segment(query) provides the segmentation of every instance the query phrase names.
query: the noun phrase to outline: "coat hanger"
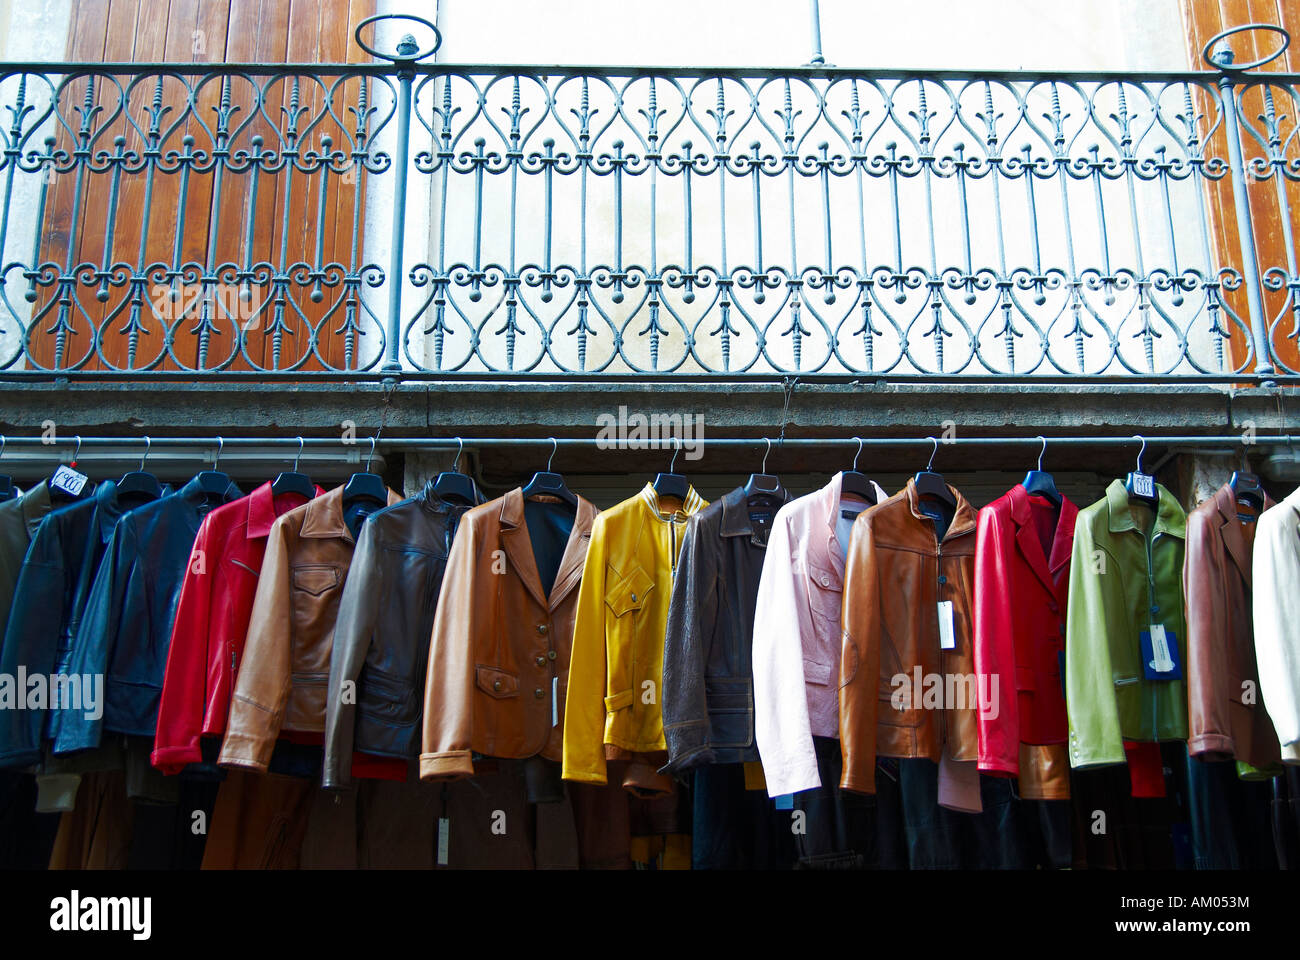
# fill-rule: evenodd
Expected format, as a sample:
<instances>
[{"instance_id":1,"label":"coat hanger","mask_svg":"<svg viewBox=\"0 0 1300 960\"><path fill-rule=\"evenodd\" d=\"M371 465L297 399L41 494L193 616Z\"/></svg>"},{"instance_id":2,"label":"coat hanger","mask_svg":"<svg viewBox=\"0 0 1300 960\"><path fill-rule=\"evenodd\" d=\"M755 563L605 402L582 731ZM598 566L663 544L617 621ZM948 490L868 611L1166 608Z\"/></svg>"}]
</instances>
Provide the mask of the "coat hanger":
<instances>
[{"instance_id":1,"label":"coat hanger","mask_svg":"<svg viewBox=\"0 0 1300 960\"><path fill-rule=\"evenodd\" d=\"M224 447L224 439L218 435L218 451L214 460L213 469L202 471L196 475L199 488L203 493L216 496L223 495L232 482L229 476L217 469Z\"/></svg>"},{"instance_id":2,"label":"coat hanger","mask_svg":"<svg viewBox=\"0 0 1300 960\"><path fill-rule=\"evenodd\" d=\"M142 495L147 497L151 500L156 500L162 496L162 486L156 477L152 474L144 471L144 465L151 448L151 437L144 436L146 448L143 453L137 470L125 473L116 485L116 495L120 497L126 495Z\"/></svg>"},{"instance_id":3,"label":"coat hanger","mask_svg":"<svg viewBox=\"0 0 1300 960\"><path fill-rule=\"evenodd\" d=\"M856 436L852 438L858 442L858 447L850 470L842 471L841 478L841 494L851 494L860 498L873 505L877 503L877 495L868 477L857 469L858 460L863 449L863 442L861 438Z\"/></svg>"},{"instance_id":4,"label":"coat hanger","mask_svg":"<svg viewBox=\"0 0 1300 960\"><path fill-rule=\"evenodd\" d=\"M16 494L12 479L9 475L0 475L0 502L4 502L14 498ZM0 458L3 457L5 447L7 444L7 439L2 435L0 435Z\"/></svg>"},{"instance_id":5,"label":"coat hanger","mask_svg":"<svg viewBox=\"0 0 1300 960\"><path fill-rule=\"evenodd\" d=\"M661 498L674 498L684 503L690 488L690 483L684 475L672 472L678 455L681 449L681 441L678 437L669 468L669 472L657 474L653 484L656 494Z\"/></svg>"},{"instance_id":6,"label":"coat hanger","mask_svg":"<svg viewBox=\"0 0 1300 960\"><path fill-rule=\"evenodd\" d=\"M1021 484L1029 494L1045 497L1059 508L1062 501L1062 497L1057 488L1051 473L1043 471L1042 462L1047 446L1047 439L1039 435L1038 439L1042 442L1036 469L1029 470Z\"/></svg>"},{"instance_id":7,"label":"coat hanger","mask_svg":"<svg viewBox=\"0 0 1300 960\"><path fill-rule=\"evenodd\" d=\"M576 509L578 504L578 498L567 486L562 475L550 471L553 459L558 449L558 444L555 438L549 438L554 446L547 464L546 470L535 473L527 485L523 488L522 493L525 499L540 495L557 497Z\"/></svg>"},{"instance_id":8,"label":"coat hanger","mask_svg":"<svg viewBox=\"0 0 1300 960\"><path fill-rule=\"evenodd\" d=\"M387 506L388 498L387 488L381 476L369 472L378 437L371 436L371 449L366 462L365 471L352 474L344 488L342 498L345 506L349 506L359 500L366 500Z\"/></svg>"},{"instance_id":9,"label":"coat hanger","mask_svg":"<svg viewBox=\"0 0 1300 960\"><path fill-rule=\"evenodd\" d=\"M1145 438L1136 434L1132 439L1140 441L1141 447L1137 456L1135 471L1126 474L1125 488L1130 498L1145 503L1154 510L1158 509L1159 498L1156 489L1154 476L1142 473L1142 457L1147 444Z\"/></svg>"},{"instance_id":10,"label":"coat hanger","mask_svg":"<svg viewBox=\"0 0 1300 960\"><path fill-rule=\"evenodd\" d=\"M480 502L481 494L473 478L459 471L460 460L463 449L463 440L457 436L458 449L451 470L440 472L434 481L433 490L441 499L456 501L473 507Z\"/></svg>"},{"instance_id":11,"label":"coat hanger","mask_svg":"<svg viewBox=\"0 0 1300 960\"><path fill-rule=\"evenodd\" d=\"M1229 482L1235 498L1239 504L1244 502L1258 511L1263 509L1265 498L1263 487L1259 477L1249 470L1249 461L1243 449L1243 461L1242 468L1234 471Z\"/></svg>"},{"instance_id":12,"label":"coat hanger","mask_svg":"<svg viewBox=\"0 0 1300 960\"><path fill-rule=\"evenodd\" d=\"M300 436L296 438L299 443L299 448L291 471L280 473L272 482L271 492L273 496L289 493L299 494L309 500L314 498L316 494L315 485L307 475L298 472L298 467L305 444L304 438Z\"/></svg>"},{"instance_id":13,"label":"coat hanger","mask_svg":"<svg viewBox=\"0 0 1300 960\"><path fill-rule=\"evenodd\" d=\"M744 492L747 500L752 503L756 501L769 501L776 505L782 504L790 498L779 477L766 473L766 464L771 448L771 440L765 437L766 447L759 473L755 473L750 475L744 487Z\"/></svg>"},{"instance_id":14,"label":"coat hanger","mask_svg":"<svg viewBox=\"0 0 1300 960\"><path fill-rule=\"evenodd\" d=\"M938 443L937 438L929 437L933 444L932 454L926 468L915 475L914 482L918 496L933 496L955 510L957 502L955 497L941 474L932 471L933 461L937 453Z\"/></svg>"}]
</instances>

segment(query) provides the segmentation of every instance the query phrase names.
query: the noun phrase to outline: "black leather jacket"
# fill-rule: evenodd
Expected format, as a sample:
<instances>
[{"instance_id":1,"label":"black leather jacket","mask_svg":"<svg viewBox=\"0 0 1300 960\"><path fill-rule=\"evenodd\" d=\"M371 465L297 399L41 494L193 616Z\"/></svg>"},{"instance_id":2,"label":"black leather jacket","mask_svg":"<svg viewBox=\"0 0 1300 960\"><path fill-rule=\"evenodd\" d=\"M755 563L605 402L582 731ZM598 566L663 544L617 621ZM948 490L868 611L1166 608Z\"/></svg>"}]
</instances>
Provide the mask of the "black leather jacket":
<instances>
[{"instance_id":1,"label":"black leather jacket","mask_svg":"<svg viewBox=\"0 0 1300 960\"><path fill-rule=\"evenodd\" d=\"M212 508L241 497L240 489L231 482L220 495L205 494L196 477L175 493L126 513L116 524L93 581L83 617L74 637L67 672L104 676L102 715L97 718L82 710L60 710L52 719L53 752L60 754L96 747L105 731L153 738L156 730L158 706L180 588L201 520Z\"/></svg>"},{"instance_id":2,"label":"black leather jacket","mask_svg":"<svg viewBox=\"0 0 1300 960\"><path fill-rule=\"evenodd\" d=\"M123 513L150 500L139 494L118 497L116 482L104 481L95 488L93 497L50 512L41 523L22 563L0 658L0 672L15 677L21 666L29 676L67 673L72 645L96 572L117 521ZM26 767L40 761L42 736L46 733L48 711L29 709L18 711L0 711L0 767ZM172 490L163 486L164 497Z\"/></svg>"},{"instance_id":3,"label":"black leather jacket","mask_svg":"<svg viewBox=\"0 0 1300 960\"><path fill-rule=\"evenodd\" d=\"M432 480L415 496L368 516L361 530L340 603L331 653L323 786L340 790L350 784L353 750L384 757L415 758L419 754L426 669L432 628L445 567L458 520L469 507L444 501L432 490ZM344 682L355 685L345 691Z\"/></svg>"},{"instance_id":4,"label":"black leather jacket","mask_svg":"<svg viewBox=\"0 0 1300 960\"><path fill-rule=\"evenodd\" d=\"M776 509L763 509L770 519L768 528L754 527L744 489L739 487L694 515L688 523L676 572L666 627L663 675L662 712L669 762L662 770L674 772L709 763L734 763L759 760L754 737L752 655L753 620L766 546L766 533Z\"/></svg>"}]
</instances>

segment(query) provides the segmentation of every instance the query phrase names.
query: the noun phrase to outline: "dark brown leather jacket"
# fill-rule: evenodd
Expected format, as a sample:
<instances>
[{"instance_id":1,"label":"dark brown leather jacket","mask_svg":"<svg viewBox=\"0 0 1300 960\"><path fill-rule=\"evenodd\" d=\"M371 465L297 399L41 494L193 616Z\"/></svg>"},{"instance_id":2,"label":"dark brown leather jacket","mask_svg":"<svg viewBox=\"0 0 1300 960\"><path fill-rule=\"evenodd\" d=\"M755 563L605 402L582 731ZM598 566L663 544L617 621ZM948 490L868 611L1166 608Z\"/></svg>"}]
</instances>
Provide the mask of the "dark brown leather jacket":
<instances>
[{"instance_id":1,"label":"dark brown leather jacket","mask_svg":"<svg viewBox=\"0 0 1300 960\"><path fill-rule=\"evenodd\" d=\"M976 510L951 486L958 504L941 542L936 537L936 525L920 510L915 482L911 479L904 490L860 514L853 527L847 559L842 613L843 633L840 690L840 732L844 763L841 788L873 794L876 756L941 759L947 744L952 760L977 761L977 713L980 691L974 668L972 637ZM938 602L951 602L954 647L941 650Z\"/></svg>"},{"instance_id":2,"label":"dark brown leather jacket","mask_svg":"<svg viewBox=\"0 0 1300 960\"><path fill-rule=\"evenodd\" d=\"M539 552L535 553L522 491L518 487L502 497L468 511L461 518L448 561L431 636L425 694L420 777L424 780L453 779L474 774L473 755L520 760L537 755L559 762L562 755L563 717L576 606L596 508L581 496L567 539L561 541L547 502L536 515ZM539 555L545 565L554 565L554 579L546 585L539 570Z\"/></svg>"},{"instance_id":3,"label":"dark brown leather jacket","mask_svg":"<svg viewBox=\"0 0 1300 960\"><path fill-rule=\"evenodd\" d=\"M272 526L256 592L243 659L240 663L219 764L266 770L280 731L317 734L316 743L325 726L327 689L338 607L356 543L344 517L343 485L327 493L278 517ZM396 492L388 490L389 506L403 499Z\"/></svg>"},{"instance_id":4,"label":"dark brown leather jacket","mask_svg":"<svg viewBox=\"0 0 1300 960\"><path fill-rule=\"evenodd\" d=\"M1234 758L1259 768L1280 762L1280 747L1275 729L1261 699L1252 620L1252 552L1255 524L1240 521L1232 487L1228 483L1188 515L1183 577L1187 627L1187 688L1189 715L1188 752L1211 759ZM1266 494L1265 509L1275 504Z\"/></svg>"}]
</instances>

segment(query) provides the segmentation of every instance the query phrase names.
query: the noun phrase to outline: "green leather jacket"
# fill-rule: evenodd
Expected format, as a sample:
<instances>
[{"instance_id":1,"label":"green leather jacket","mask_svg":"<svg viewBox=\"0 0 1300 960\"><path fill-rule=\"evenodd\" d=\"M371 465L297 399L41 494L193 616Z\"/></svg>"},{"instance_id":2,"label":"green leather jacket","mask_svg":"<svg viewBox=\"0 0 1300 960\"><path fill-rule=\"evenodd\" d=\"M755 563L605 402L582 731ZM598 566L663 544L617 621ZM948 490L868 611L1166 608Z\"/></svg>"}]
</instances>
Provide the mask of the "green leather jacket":
<instances>
[{"instance_id":1,"label":"green leather jacket","mask_svg":"<svg viewBox=\"0 0 1300 960\"><path fill-rule=\"evenodd\" d=\"M1186 632L1182 583L1186 514L1167 488L1157 484L1158 510L1152 525L1150 512L1141 506L1131 506L1123 481L1115 480L1103 499L1078 513L1074 538L1066 628L1066 692L1071 766L1076 768L1125 763L1124 741L1186 740L1188 733L1186 680L1147 680L1144 675L1139 634L1154 624L1162 624L1186 676Z\"/></svg>"}]
</instances>

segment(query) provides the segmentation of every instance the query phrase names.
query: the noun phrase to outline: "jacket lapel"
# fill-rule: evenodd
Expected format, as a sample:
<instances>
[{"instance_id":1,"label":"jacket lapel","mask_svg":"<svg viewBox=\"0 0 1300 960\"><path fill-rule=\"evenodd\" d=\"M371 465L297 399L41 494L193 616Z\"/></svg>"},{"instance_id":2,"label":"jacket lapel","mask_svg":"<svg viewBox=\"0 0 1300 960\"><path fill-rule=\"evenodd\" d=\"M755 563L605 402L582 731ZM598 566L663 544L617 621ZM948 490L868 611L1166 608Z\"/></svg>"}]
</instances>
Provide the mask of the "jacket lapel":
<instances>
[{"instance_id":1,"label":"jacket lapel","mask_svg":"<svg viewBox=\"0 0 1300 960\"><path fill-rule=\"evenodd\" d=\"M549 609L554 611L564 599L580 582L590 542L592 525L597 512L593 504L579 496L577 512L556 577L549 601Z\"/></svg>"},{"instance_id":2,"label":"jacket lapel","mask_svg":"<svg viewBox=\"0 0 1300 960\"><path fill-rule=\"evenodd\" d=\"M524 504L521 488L515 488L504 495L500 512L501 542L511 565L528 591L542 607L548 607L547 598L541 585L540 578L524 515Z\"/></svg>"},{"instance_id":3,"label":"jacket lapel","mask_svg":"<svg viewBox=\"0 0 1300 960\"><path fill-rule=\"evenodd\" d=\"M1027 524L1017 524L1017 530L1016 537L1019 548L1031 569L1050 594L1055 594L1055 587L1041 543L1035 530Z\"/></svg>"}]
</instances>

